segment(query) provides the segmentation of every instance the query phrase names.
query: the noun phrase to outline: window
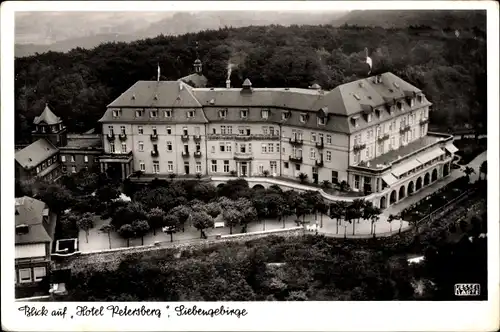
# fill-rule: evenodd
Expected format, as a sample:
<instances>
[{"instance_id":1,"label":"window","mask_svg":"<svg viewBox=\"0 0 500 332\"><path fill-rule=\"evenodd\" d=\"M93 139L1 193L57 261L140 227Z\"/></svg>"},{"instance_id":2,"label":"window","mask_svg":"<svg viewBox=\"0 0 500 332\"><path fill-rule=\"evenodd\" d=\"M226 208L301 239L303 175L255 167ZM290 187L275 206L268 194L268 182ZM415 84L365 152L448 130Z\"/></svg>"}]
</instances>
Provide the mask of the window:
<instances>
[{"instance_id":1,"label":"window","mask_svg":"<svg viewBox=\"0 0 500 332\"><path fill-rule=\"evenodd\" d=\"M115 144L114 143L110 143L110 152L113 153L115 152Z\"/></svg>"},{"instance_id":2,"label":"window","mask_svg":"<svg viewBox=\"0 0 500 332\"><path fill-rule=\"evenodd\" d=\"M296 171L300 171L301 167L300 168L300 164L295 164L295 167Z\"/></svg>"},{"instance_id":3,"label":"window","mask_svg":"<svg viewBox=\"0 0 500 332\"><path fill-rule=\"evenodd\" d=\"M41 126L41 132L44 133L45 133L46 129L45 126Z\"/></svg>"},{"instance_id":4,"label":"window","mask_svg":"<svg viewBox=\"0 0 500 332\"><path fill-rule=\"evenodd\" d=\"M271 175L276 174L277 172L277 162L275 161L270 161L270 171Z\"/></svg>"},{"instance_id":5,"label":"window","mask_svg":"<svg viewBox=\"0 0 500 332\"><path fill-rule=\"evenodd\" d=\"M75 155L71 155L71 162L75 162Z\"/></svg>"},{"instance_id":6,"label":"window","mask_svg":"<svg viewBox=\"0 0 500 332\"><path fill-rule=\"evenodd\" d=\"M251 135L251 131L250 127L246 127L245 129L246 135Z\"/></svg>"},{"instance_id":7,"label":"window","mask_svg":"<svg viewBox=\"0 0 500 332\"><path fill-rule=\"evenodd\" d=\"M40 171L40 167L36 167L36 173L39 173Z\"/></svg>"},{"instance_id":8,"label":"window","mask_svg":"<svg viewBox=\"0 0 500 332\"><path fill-rule=\"evenodd\" d=\"M50 166L52 163L52 159L48 159L47 162L47 166ZM89 160L85 161L85 162L89 162L87 161Z\"/></svg>"},{"instance_id":9,"label":"window","mask_svg":"<svg viewBox=\"0 0 500 332\"><path fill-rule=\"evenodd\" d=\"M327 135L327 144L332 144L332 136L331 135Z\"/></svg>"},{"instance_id":10,"label":"window","mask_svg":"<svg viewBox=\"0 0 500 332\"><path fill-rule=\"evenodd\" d=\"M195 165L196 169L196 173L201 173L202 171L202 167L201 162L196 162L196 167Z\"/></svg>"},{"instance_id":11,"label":"window","mask_svg":"<svg viewBox=\"0 0 500 332\"><path fill-rule=\"evenodd\" d=\"M272 143L268 143L268 153L274 153L274 144Z\"/></svg>"},{"instance_id":12,"label":"window","mask_svg":"<svg viewBox=\"0 0 500 332\"><path fill-rule=\"evenodd\" d=\"M331 157L332 157L331 151L327 151L326 154L326 161L330 162L331 161Z\"/></svg>"},{"instance_id":13,"label":"window","mask_svg":"<svg viewBox=\"0 0 500 332\"><path fill-rule=\"evenodd\" d=\"M332 171L332 177L331 182L334 184L338 184L338 171Z\"/></svg>"},{"instance_id":14,"label":"window","mask_svg":"<svg viewBox=\"0 0 500 332\"><path fill-rule=\"evenodd\" d=\"M241 110L240 113L242 119L243 119L247 118L248 112L248 110Z\"/></svg>"},{"instance_id":15,"label":"window","mask_svg":"<svg viewBox=\"0 0 500 332\"><path fill-rule=\"evenodd\" d=\"M211 146L211 153L215 153L215 146Z\"/></svg>"},{"instance_id":16,"label":"window","mask_svg":"<svg viewBox=\"0 0 500 332\"><path fill-rule=\"evenodd\" d=\"M212 172L217 172L217 162L216 160L212 160L211 169Z\"/></svg>"},{"instance_id":17,"label":"window","mask_svg":"<svg viewBox=\"0 0 500 332\"><path fill-rule=\"evenodd\" d=\"M89 159L88 161L88 156L86 155L84 155L84 162L87 163L88 163Z\"/></svg>"},{"instance_id":18,"label":"window","mask_svg":"<svg viewBox=\"0 0 500 332\"><path fill-rule=\"evenodd\" d=\"M224 135L226 134L226 126L221 126L221 134Z\"/></svg>"},{"instance_id":19,"label":"window","mask_svg":"<svg viewBox=\"0 0 500 332\"><path fill-rule=\"evenodd\" d=\"M127 147L126 143L122 143L121 147L122 149L122 153L126 153L127 151Z\"/></svg>"},{"instance_id":20,"label":"window","mask_svg":"<svg viewBox=\"0 0 500 332\"><path fill-rule=\"evenodd\" d=\"M231 142L226 142L226 152L231 152L232 150Z\"/></svg>"},{"instance_id":21,"label":"window","mask_svg":"<svg viewBox=\"0 0 500 332\"><path fill-rule=\"evenodd\" d=\"M52 159L52 160L54 164L57 160L57 156L54 156Z\"/></svg>"},{"instance_id":22,"label":"window","mask_svg":"<svg viewBox=\"0 0 500 332\"><path fill-rule=\"evenodd\" d=\"M275 132L274 127L270 126L269 129L269 134L274 136L275 134ZM276 132L276 135L278 135L278 132Z\"/></svg>"},{"instance_id":23,"label":"window","mask_svg":"<svg viewBox=\"0 0 500 332\"><path fill-rule=\"evenodd\" d=\"M240 143L240 152L242 153L246 153L246 144L242 143L241 145Z\"/></svg>"},{"instance_id":24,"label":"window","mask_svg":"<svg viewBox=\"0 0 500 332\"><path fill-rule=\"evenodd\" d=\"M316 158L316 152L313 147L312 149L311 147L310 152L310 158L311 160L315 160Z\"/></svg>"},{"instance_id":25,"label":"window","mask_svg":"<svg viewBox=\"0 0 500 332\"><path fill-rule=\"evenodd\" d=\"M286 120L290 118L290 112L283 112L282 115L282 120Z\"/></svg>"},{"instance_id":26,"label":"window","mask_svg":"<svg viewBox=\"0 0 500 332\"><path fill-rule=\"evenodd\" d=\"M46 268L44 267L35 267L33 268L34 276L34 281L41 281L46 275Z\"/></svg>"},{"instance_id":27,"label":"window","mask_svg":"<svg viewBox=\"0 0 500 332\"><path fill-rule=\"evenodd\" d=\"M300 114L299 118L300 120L300 122L305 123L306 121L306 114Z\"/></svg>"},{"instance_id":28,"label":"window","mask_svg":"<svg viewBox=\"0 0 500 332\"><path fill-rule=\"evenodd\" d=\"M382 134L381 129L381 128L382 127L378 126L376 128L376 133L377 137L381 137L381 132Z\"/></svg>"},{"instance_id":29,"label":"window","mask_svg":"<svg viewBox=\"0 0 500 332\"><path fill-rule=\"evenodd\" d=\"M183 127L183 135L186 136L188 135L188 128L187 127Z\"/></svg>"},{"instance_id":30,"label":"window","mask_svg":"<svg viewBox=\"0 0 500 332\"><path fill-rule=\"evenodd\" d=\"M227 110L219 110L219 117L222 118L226 118L227 112Z\"/></svg>"},{"instance_id":31,"label":"window","mask_svg":"<svg viewBox=\"0 0 500 332\"><path fill-rule=\"evenodd\" d=\"M250 142L248 145L248 152L251 153L252 151L252 145Z\"/></svg>"},{"instance_id":32,"label":"window","mask_svg":"<svg viewBox=\"0 0 500 332\"><path fill-rule=\"evenodd\" d=\"M361 144L361 134L358 134L354 136L354 145L357 145Z\"/></svg>"},{"instance_id":33,"label":"window","mask_svg":"<svg viewBox=\"0 0 500 332\"><path fill-rule=\"evenodd\" d=\"M289 168L289 163L288 162L284 162L284 168L287 169Z\"/></svg>"},{"instance_id":34,"label":"window","mask_svg":"<svg viewBox=\"0 0 500 332\"><path fill-rule=\"evenodd\" d=\"M138 150L142 152L143 150L144 152L144 143L141 141L139 141L138 144Z\"/></svg>"},{"instance_id":35,"label":"window","mask_svg":"<svg viewBox=\"0 0 500 332\"><path fill-rule=\"evenodd\" d=\"M268 127L267 126L263 126L262 129L263 134L266 135L268 134Z\"/></svg>"},{"instance_id":36,"label":"window","mask_svg":"<svg viewBox=\"0 0 500 332\"><path fill-rule=\"evenodd\" d=\"M126 133L125 126L120 126L120 133L123 135L127 134Z\"/></svg>"},{"instance_id":37,"label":"window","mask_svg":"<svg viewBox=\"0 0 500 332\"><path fill-rule=\"evenodd\" d=\"M366 159L369 159L370 157L370 149L369 145L366 149Z\"/></svg>"},{"instance_id":38,"label":"window","mask_svg":"<svg viewBox=\"0 0 500 332\"><path fill-rule=\"evenodd\" d=\"M355 189L359 189L360 185L360 176L358 175L354 175L354 185Z\"/></svg>"},{"instance_id":39,"label":"window","mask_svg":"<svg viewBox=\"0 0 500 332\"><path fill-rule=\"evenodd\" d=\"M245 128L243 127L238 127L239 135L245 135Z\"/></svg>"},{"instance_id":40,"label":"window","mask_svg":"<svg viewBox=\"0 0 500 332\"><path fill-rule=\"evenodd\" d=\"M67 166L63 165L62 168L62 172L65 173L67 172Z\"/></svg>"},{"instance_id":41,"label":"window","mask_svg":"<svg viewBox=\"0 0 500 332\"><path fill-rule=\"evenodd\" d=\"M138 117L142 117L143 115L143 110L136 110L135 112L135 116Z\"/></svg>"},{"instance_id":42,"label":"window","mask_svg":"<svg viewBox=\"0 0 500 332\"><path fill-rule=\"evenodd\" d=\"M72 173L76 173L76 166L71 166L71 171Z\"/></svg>"},{"instance_id":43,"label":"window","mask_svg":"<svg viewBox=\"0 0 500 332\"><path fill-rule=\"evenodd\" d=\"M168 161L167 166L167 171L169 172L173 172L174 168L173 170L173 161Z\"/></svg>"},{"instance_id":44,"label":"window","mask_svg":"<svg viewBox=\"0 0 500 332\"><path fill-rule=\"evenodd\" d=\"M228 173L229 173L229 160L224 160L223 168L223 172Z\"/></svg>"},{"instance_id":45,"label":"window","mask_svg":"<svg viewBox=\"0 0 500 332\"><path fill-rule=\"evenodd\" d=\"M354 162L355 164L359 162L360 160L360 154L359 152L355 152L354 155Z\"/></svg>"},{"instance_id":46,"label":"window","mask_svg":"<svg viewBox=\"0 0 500 332\"><path fill-rule=\"evenodd\" d=\"M113 110L112 113L113 117L118 117L119 115L119 111L117 110Z\"/></svg>"},{"instance_id":47,"label":"window","mask_svg":"<svg viewBox=\"0 0 500 332\"><path fill-rule=\"evenodd\" d=\"M143 133L143 126L138 126L138 134L142 135Z\"/></svg>"},{"instance_id":48,"label":"window","mask_svg":"<svg viewBox=\"0 0 500 332\"><path fill-rule=\"evenodd\" d=\"M170 126L167 126L167 134L170 135L172 134L172 130Z\"/></svg>"},{"instance_id":49,"label":"window","mask_svg":"<svg viewBox=\"0 0 500 332\"><path fill-rule=\"evenodd\" d=\"M312 142L316 142L317 139L316 134L317 133L312 132L314 133L311 133L311 140Z\"/></svg>"},{"instance_id":50,"label":"window","mask_svg":"<svg viewBox=\"0 0 500 332\"><path fill-rule=\"evenodd\" d=\"M262 174L264 170L264 166L260 164L259 166L258 164L258 173L261 174Z\"/></svg>"},{"instance_id":51,"label":"window","mask_svg":"<svg viewBox=\"0 0 500 332\"><path fill-rule=\"evenodd\" d=\"M399 110L403 110L403 103L402 102L398 102L397 105L397 106Z\"/></svg>"},{"instance_id":52,"label":"window","mask_svg":"<svg viewBox=\"0 0 500 332\"><path fill-rule=\"evenodd\" d=\"M157 131L156 126L152 126L152 133L155 137L157 135Z\"/></svg>"},{"instance_id":53,"label":"window","mask_svg":"<svg viewBox=\"0 0 500 332\"><path fill-rule=\"evenodd\" d=\"M140 169L141 171L145 171L145 163L142 161L140 161Z\"/></svg>"},{"instance_id":54,"label":"window","mask_svg":"<svg viewBox=\"0 0 500 332\"><path fill-rule=\"evenodd\" d=\"M262 118L264 119L268 119L269 115L269 111L267 110L262 110Z\"/></svg>"},{"instance_id":55,"label":"window","mask_svg":"<svg viewBox=\"0 0 500 332\"><path fill-rule=\"evenodd\" d=\"M114 130L113 126L108 126L109 135L112 136L114 135Z\"/></svg>"},{"instance_id":56,"label":"window","mask_svg":"<svg viewBox=\"0 0 500 332\"><path fill-rule=\"evenodd\" d=\"M155 174L159 173L159 163L158 161L154 161L153 164L153 173L155 173Z\"/></svg>"},{"instance_id":57,"label":"window","mask_svg":"<svg viewBox=\"0 0 500 332\"><path fill-rule=\"evenodd\" d=\"M232 133L232 126L227 126L227 134L231 135Z\"/></svg>"},{"instance_id":58,"label":"window","mask_svg":"<svg viewBox=\"0 0 500 332\"><path fill-rule=\"evenodd\" d=\"M193 118L194 116L194 110L191 110L187 111L187 118Z\"/></svg>"},{"instance_id":59,"label":"window","mask_svg":"<svg viewBox=\"0 0 500 332\"><path fill-rule=\"evenodd\" d=\"M220 145L220 152L225 152L225 144L223 143L219 143Z\"/></svg>"},{"instance_id":60,"label":"window","mask_svg":"<svg viewBox=\"0 0 500 332\"><path fill-rule=\"evenodd\" d=\"M65 155L61 155L61 162L66 162L66 156Z\"/></svg>"},{"instance_id":61,"label":"window","mask_svg":"<svg viewBox=\"0 0 500 332\"><path fill-rule=\"evenodd\" d=\"M165 117L168 118L172 117L172 110L165 110L164 113Z\"/></svg>"},{"instance_id":62,"label":"window","mask_svg":"<svg viewBox=\"0 0 500 332\"><path fill-rule=\"evenodd\" d=\"M324 143L324 134L320 133L319 136L319 141L320 143Z\"/></svg>"},{"instance_id":63,"label":"window","mask_svg":"<svg viewBox=\"0 0 500 332\"><path fill-rule=\"evenodd\" d=\"M155 118L159 115L158 114L157 110L151 110L150 113L150 117Z\"/></svg>"},{"instance_id":64,"label":"window","mask_svg":"<svg viewBox=\"0 0 500 332\"><path fill-rule=\"evenodd\" d=\"M321 117L318 117L318 125L325 125L326 121L325 122L325 118Z\"/></svg>"},{"instance_id":65,"label":"window","mask_svg":"<svg viewBox=\"0 0 500 332\"><path fill-rule=\"evenodd\" d=\"M32 282L31 272L31 268L27 268L23 269L19 269L19 282L22 283L27 283Z\"/></svg>"},{"instance_id":66,"label":"window","mask_svg":"<svg viewBox=\"0 0 500 332\"><path fill-rule=\"evenodd\" d=\"M372 118L372 114L368 114L367 117L367 122L371 122Z\"/></svg>"}]
</instances>

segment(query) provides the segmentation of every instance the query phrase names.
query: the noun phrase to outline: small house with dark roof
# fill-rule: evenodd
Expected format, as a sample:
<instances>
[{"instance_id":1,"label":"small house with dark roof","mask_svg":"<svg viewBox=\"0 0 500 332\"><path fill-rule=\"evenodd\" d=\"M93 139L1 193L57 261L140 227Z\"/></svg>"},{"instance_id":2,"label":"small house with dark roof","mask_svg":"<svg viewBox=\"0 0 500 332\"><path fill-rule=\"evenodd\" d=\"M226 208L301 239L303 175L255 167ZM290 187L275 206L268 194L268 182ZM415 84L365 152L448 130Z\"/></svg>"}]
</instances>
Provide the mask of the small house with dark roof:
<instances>
[{"instance_id":1,"label":"small house with dark roof","mask_svg":"<svg viewBox=\"0 0 500 332\"><path fill-rule=\"evenodd\" d=\"M50 141L54 145L58 147L61 146L65 146L67 142L66 134L67 130L63 123L62 119L54 114L47 104L40 116L34 118L33 125L34 123L34 129L32 135L33 140L37 140L39 138L44 138Z\"/></svg>"},{"instance_id":2,"label":"small house with dark roof","mask_svg":"<svg viewBox=\"0 0 500 332\"><path fill-rule=\"evenodd\" d=\"M15 255L16 287L31 287L40 282L49 275L52 244L54 237L56 222L56 215L52 213L44 202L30 197L25 196L15 199Z\"/></svg>"},{"instance_id":3,"label":"small house with dark roof","mask_svg":"<svg viewBox=\"0 0 500 332\"><path fill-rule=\"evenodd\" d=\"M59 150L48 140L44 138L41 138L24 148L15 152L15 163L16 179L23 180L29 180L37 178L49 181L55 180L60 176L59 161Z\"/></svg>"}]
</instances>

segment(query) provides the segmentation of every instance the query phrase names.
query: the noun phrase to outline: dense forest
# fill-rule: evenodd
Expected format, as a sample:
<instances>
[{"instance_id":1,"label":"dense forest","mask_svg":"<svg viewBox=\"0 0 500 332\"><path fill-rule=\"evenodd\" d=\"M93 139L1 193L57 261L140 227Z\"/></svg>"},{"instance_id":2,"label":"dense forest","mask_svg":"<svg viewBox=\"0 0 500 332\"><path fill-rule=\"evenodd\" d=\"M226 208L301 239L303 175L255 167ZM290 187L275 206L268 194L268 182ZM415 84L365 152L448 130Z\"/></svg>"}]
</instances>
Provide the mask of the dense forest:
<instances>
[{"instance_id":1,"label":"dense forest","mask_svg":"<svg viewBox=\"0 0 500 332\"><path fill-rule=\"evenodd\" d=\"M15 59L16 142L29 141L30 126L34 117L39 114L47 102L57 115L62 117L70 131L83 131L94 127L109 103L137 81L155 79L157 62L161 65L162 80L175 80L192 72L192 64L196 56L196 44L210 86L224 86L228 64L234 65L231 77L233 86L239 86L247 76L255 87L307 87L316 82L326 89L366 76L367 68L364 62L364 48L368 48L373 64L373 74L390 71L422 89L434 104L431 116L431 126L444 131L462 128L466 124L480 130L486 127L486 42L485 19L482 24L461 30L423 26L411 26L407 28L387 28L348 26L335 27L330 25L318 26L256 26L210 30L178 36L160 36L128 43L106 43L90 50L76 48L67 53L50 52Z\"/></svg>"}]
</instances>

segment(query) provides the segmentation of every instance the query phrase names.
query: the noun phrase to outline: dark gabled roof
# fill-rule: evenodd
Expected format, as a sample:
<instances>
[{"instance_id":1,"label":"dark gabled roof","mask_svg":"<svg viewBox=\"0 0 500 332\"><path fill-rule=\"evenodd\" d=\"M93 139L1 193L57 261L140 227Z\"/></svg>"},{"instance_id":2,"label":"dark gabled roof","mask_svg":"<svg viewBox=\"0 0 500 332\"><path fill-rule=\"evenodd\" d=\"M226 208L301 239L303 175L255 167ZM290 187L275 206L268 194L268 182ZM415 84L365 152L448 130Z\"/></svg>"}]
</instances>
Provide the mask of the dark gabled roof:
<instances>
[{"instance_id":1,"label":"dark gabled roof","mask_svg":"<svg viewBox=\"0 0 500 332\"><path fill-rule=\"evenodd\" d=\"M45 108L41 115L37 117L35 117L33 123L37 125L38 124L44 124L52 125L57 124L62 122L62 120L53 113L50 109L47 104L46 104Z\"/></svg>"},{"instance_id":2,"label":"dark gabled roof","mask_svg":"<svg viewBox=\"0 0 500 332\"><path fill-rule=\"evenodd\" d=\"M181 81L138 81L110 104L107 107L149 107L156 108L167 107L165 108L181 107L192 108L201 107L201 105L193 95L192 91L192 87Z\"/></svg>"},{"instance_id":3,"label":"dark gabled roof","mask_svg":"<svg viewBox=\"0 0 500 332\"><path fill-rule=\"evenodd\" d=\"M25 196L20 198L16 198L15 203L16 214L15 217L15 226L26 225L29 227L29 232L25 234L15 234L15 244L50 242L52 239L53 234L48 234L53 232L53 225L48 224L43 222L43 216L44 210L48 208L45 203L39 200Z\"/></svg>"},{"instance_id":4,"label":"dark gabled roof","mask_svg":"<svg viewBox=\"0 0 500 332\"><path fill-rule=\"evenodd\" d=\"M187 76L180 78L179 81L181 81L195 88L202 88L206 87L208 80L205 76L201 74L194 73Z\"/></svg>"},{"instance_id":5,"label":"dark gabled roof","mask_svg":"<svg viewBox=\"0 0 500 332\"><path fill-rule=\"evenodd\" d=\"M54 155L58 152L58 149L48 141L43 138L38 140L26 147L21 150L15 152L15 159L23 168L29 169L38 165L50 157Z\"/></svg>"}]
</instances>

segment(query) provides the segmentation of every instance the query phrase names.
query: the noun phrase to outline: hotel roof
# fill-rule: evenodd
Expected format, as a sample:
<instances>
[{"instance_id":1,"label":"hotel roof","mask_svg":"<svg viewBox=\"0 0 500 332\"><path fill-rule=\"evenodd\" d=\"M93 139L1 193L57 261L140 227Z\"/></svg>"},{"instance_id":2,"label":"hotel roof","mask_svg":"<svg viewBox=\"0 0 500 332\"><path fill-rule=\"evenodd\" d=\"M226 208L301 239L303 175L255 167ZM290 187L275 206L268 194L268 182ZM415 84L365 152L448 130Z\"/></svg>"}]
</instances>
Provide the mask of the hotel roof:
<instances>
[{"instance_id":1,"label":"hotel roof","mask_svg":"<svg viewBox=\"0 0 500 332\"><path fill-rule=\"evenodd\" d=\"M46 106L44 110L40 116L34 118L33 124L42 124L44 123L50 125L57 124L61 122L61 119L54 114L50 109L46 103Z\"/></svg>"},{"instance_id":2,"label":"hotel roof","mask_svg":"<svg viewBox=\"0 0 500 332\"><path fill-rule=\"evenodd\" d=\"M26 147L21 150L15 152L15 160L23 167L29 169L38 165L42 162L49 158L57 153L58 149L47 140L42 138L38 140Z\"/></svg>"}]
</instances>

